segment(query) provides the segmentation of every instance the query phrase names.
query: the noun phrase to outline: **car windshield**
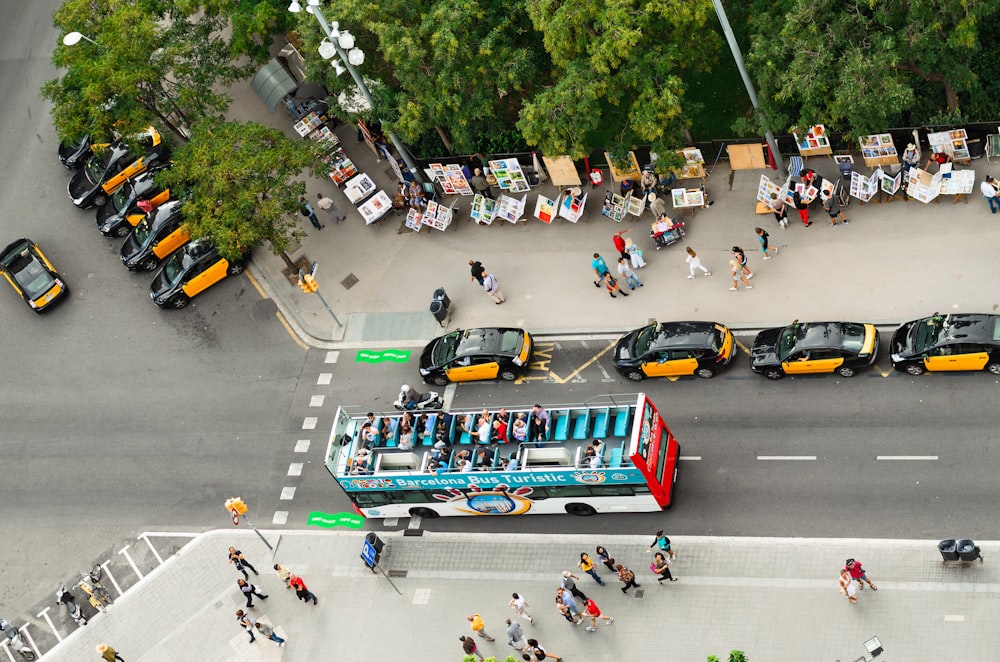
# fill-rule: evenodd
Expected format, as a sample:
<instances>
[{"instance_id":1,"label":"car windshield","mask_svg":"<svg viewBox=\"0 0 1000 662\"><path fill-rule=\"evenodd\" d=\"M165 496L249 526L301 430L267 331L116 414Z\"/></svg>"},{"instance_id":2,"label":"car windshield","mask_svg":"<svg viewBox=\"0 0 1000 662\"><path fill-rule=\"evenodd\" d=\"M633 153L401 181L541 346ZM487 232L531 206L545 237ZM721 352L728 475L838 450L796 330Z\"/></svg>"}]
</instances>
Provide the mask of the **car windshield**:
<instances>
[{"instance_id":1,"label":"car windshield","mask_svg":"<svg viewBox=\"0 0 1000 662\"><path fill-rule=\"evenodd\" d=\"M909 337L910 344L913 352L919 354L924 352L938 343L940 338L944 336L945 327L943 323L945 318L938 316L933 316L917 321L913 326L910 332Z\"/></svg>"},{"instance_id":2,"label":"car windshield","mask_svg":"<svg viewBox=\"0 0 1000 662\"><path fill-rule=\"evenodd\" d=\"M865 330L864 325L855 323L841 323L840 328L842 337L840 346L844 349L854 353L860 353L864 345L865 337Z\"/></svg>"},{"instance_id":3,"label":"car windshield","mask_svg":"<svg viewBox=\"0 0 1000 662\"><path fill-rule=\"evenodd\" d=\"M134 234L136 242L141 246L145 243L151 232L151 225L148 221L148 218L145 218L137 224L134 229Z\"/></svg>"},{"instance_id":4,"label":"car windshield","mask_svg":"<svg viewBox=\"0 0 1000 662\"><path fill-rule=\"evenodd\" d=\"M22 269L15 274L15 279L29 298L35 298L50 288L53 282L53 278L38 260L31 258Z\"/></svg>"},{"instance_id":5,"label":"car windshield","mask_svg":"<svg viewBox=\"0 0 1000 662\"><path fill-rule=\"evenodd\" d=\"M88 178L93 182L98 183L102 181L105 172L114 152L112 148L108 147L99 154L96 154L86 162L85 168Z\"/></svg>"},{"instance_id":6,"label":"car windshield","mask_svg":"<svg viewBox=\"0 0 1000 662\"><path fill-rule=\"evenodd\" d=\"M115 212L121 212L131 197L133 192L133 186L131 182L126 182L111 196L111 204Z\"/></svg>"},{"instance_id":7,"label":"car windshield","mask_svg":"<svg viewBox=\"0 0 1000 662\"><path fill-rule=\"evenodd\" d=\"M640 330L636 337L634 345L633 356L638 357L642 357L649 349L654 335L655 325L650 325Z\"/></svg>"},{"instance_id":8,"label":"car windshield","mask_svg":"<svg viewBox=\"0 0 1000 662\"><path fill-rule=\"evenodd\" d=\"M176 283L183 271L184 267L182 263L182 257L184 250L171 256L164 264L162 273L166 286L171 286Z\"/></svg>"},{"instance_id":9,"label":"car windshield","mask_svg":"<svg viewBox=\"0 0 1000 662\"><path fill-rule=\"evenodd\" d=\"M462 332L456 331L440 338L432 350L431 363L436 366L442 365L450 361L455 358L460 336Z\"/></svg>"},{"instance_id":10,"label":"car windshield","mask_svg":"<svg viewBox=\"0 0 1000 662\"><path fill-rule=\"evenodd\" d=\"M518 350L522 333L516 330L508 330L502 332L500 335L500 340L498 352L502 354L513 354Z\"/></svg>"}]
</instances>

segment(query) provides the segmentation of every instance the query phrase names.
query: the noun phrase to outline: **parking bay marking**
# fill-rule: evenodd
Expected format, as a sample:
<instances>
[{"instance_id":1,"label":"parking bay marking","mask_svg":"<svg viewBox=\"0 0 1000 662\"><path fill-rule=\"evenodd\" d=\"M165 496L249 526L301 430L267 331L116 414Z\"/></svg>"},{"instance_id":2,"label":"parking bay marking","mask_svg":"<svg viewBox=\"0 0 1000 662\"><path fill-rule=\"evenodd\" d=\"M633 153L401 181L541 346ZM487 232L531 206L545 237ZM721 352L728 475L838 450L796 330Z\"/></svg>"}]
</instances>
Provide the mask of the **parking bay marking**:
<instances>
[{"instance_id":1,"label":"parking bay marking","mask_svg":"<svg viewBox=\"0 0 1000 662\"><path fill-rule=\"evenodd\" d=\"M575 383L579 383L585 379L576 379L580 373L594 363L615 346L618 340L614 340L603 349L571 373L565 378L560 377L548 367L551 360L554 343L536 343L535 358L543 357L548 360L533 361L529 366L529 370L545 371L546 375L529 377L525 376L519 377L516 383L522 383L528 381L537 381L550 380L558 384L564 384L573 379ZM606 378L608 373L604 372Z\"/></svg>"}]
</instances>

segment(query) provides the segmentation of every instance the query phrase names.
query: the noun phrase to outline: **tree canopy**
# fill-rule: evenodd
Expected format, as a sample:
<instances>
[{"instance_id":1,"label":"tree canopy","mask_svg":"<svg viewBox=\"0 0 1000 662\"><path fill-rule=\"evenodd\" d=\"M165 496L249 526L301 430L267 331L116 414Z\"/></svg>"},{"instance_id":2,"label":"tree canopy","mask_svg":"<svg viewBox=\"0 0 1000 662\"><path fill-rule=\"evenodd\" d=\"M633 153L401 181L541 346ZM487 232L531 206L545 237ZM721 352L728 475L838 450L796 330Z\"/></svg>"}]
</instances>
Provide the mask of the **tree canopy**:
<instances>
[{"instance_id":1,"label":"tree canopy","mask_svg":"<svg viewBox=\"0 0 1000 662\"><path fill-rule=\"evenodd\" d=\"M184 218L191 238L210 237L224 257L235 259L247 248L267 242L275 254L282 253L295 233L296 211L299 206L299 198L305 191L305 183L293 180L305 170L312 170L321 162L319 142L311 141L292 141L279 130L254 123L227 122L212 118L204 118L193 124L191 140L176 151L173 166L158 173L157 181L173 190L184 190Z\"/></svg>"}]
</instances>

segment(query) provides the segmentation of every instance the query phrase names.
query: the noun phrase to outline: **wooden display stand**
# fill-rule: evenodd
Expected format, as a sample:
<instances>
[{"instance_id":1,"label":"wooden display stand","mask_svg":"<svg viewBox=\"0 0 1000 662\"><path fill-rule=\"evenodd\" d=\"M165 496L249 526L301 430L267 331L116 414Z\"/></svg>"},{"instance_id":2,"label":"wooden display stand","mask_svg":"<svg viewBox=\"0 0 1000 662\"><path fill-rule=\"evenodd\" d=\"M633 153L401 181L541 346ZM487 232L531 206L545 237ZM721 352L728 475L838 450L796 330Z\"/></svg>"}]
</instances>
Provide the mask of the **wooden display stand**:
<instances>
[{"instance_id":1,"label":"wooden display stand","mask_svg":"<svg viewBox=\"0 0 1000 662\"><path fill-rule=\"evenodd\" d=\"M832 149L824 125L813 125L802 139L794 129L792 132L799 150L801 157L805 160L812 156L820 156L827 155L832 157Z\"/></svg>"},{"instance_id":2,"label":"wooden display stand","mask_svg":"<svg viewBox=\"0 0 1000 662\"><path fill-rule=\"evenodd\" d=\"M676 152L684 157L685 163L684 168L673 170L679 180L690 179L700 179L704 181L707 177L704 167L704 159L700 149L696 148L685 148Z\"/></svg>"},{"instance_id":3,"label":"wooden display stand","mask_svg":"<svg viewBox=\"0 0 1000 662\"><path fill-rule=\"evenodd\" d=\"M859 139L862 155L866 165L870 168L895 165L899 164L899 157L890 134L873 134Z\"/></svg>"},{"instance_id":4,"label":"wooden display stand","mask_svg":"<svg viewBox=\"0 0 1000 662\"><path fill-rule=\"evenodd\" d=\"M967 141L968 139L966 129L957 129L949 131L934 133L929 133L927 137L932 152L943 152L948 154L954 162L960 163L967 166L971 165L971 157Z\"/></svg>"},{"instance_id":5,"label":"wooden display stand","mask_svg":"<svg viewBox=\"0 0 1000 662\"><path fill-rule=\"evenodd\" d=\"M578 172L576 166L571 157L563 155L554 157L544 156L542 158L548 172L551 183L555 186L560 188L570 186L581 186L582 182Z\"/></svg>"},{"instance_id":6,"label":"wooden display stand","mask_svg":"<svg viewBox=\"0 0 1000 662\"><path fill-rule=\"evenodd\" d=\"M618 170L613 163L609 153L604 152L613 181L619 183L627 179L631 180L638 184L641 179L641 173L638 162L633 151L629 151L629 158L632 165L630 170L626 171Z\"/></svg>"},{"instance_id":7,"label":"wooden display stand","mask_svg":"<svg viewBox=\"0 0 1000 662\"><path fill-rule=\"evenodd\" d=\"M727 145L726 147L730 162L731 171L753 169L763 169L767 167L764 159L763 144L757 143L751 144L739 144Z\"/></svg>"}]
</instances>

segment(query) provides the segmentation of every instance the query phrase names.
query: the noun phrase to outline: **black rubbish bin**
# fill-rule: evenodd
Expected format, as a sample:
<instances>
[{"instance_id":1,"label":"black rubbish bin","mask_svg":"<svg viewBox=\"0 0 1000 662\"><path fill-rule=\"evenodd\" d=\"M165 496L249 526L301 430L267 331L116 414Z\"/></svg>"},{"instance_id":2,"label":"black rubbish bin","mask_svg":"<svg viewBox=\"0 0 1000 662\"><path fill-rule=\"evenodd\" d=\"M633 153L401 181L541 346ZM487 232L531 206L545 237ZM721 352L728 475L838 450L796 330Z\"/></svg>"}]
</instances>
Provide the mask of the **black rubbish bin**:
<instances>
[{"instance_id":1,"label":"black rubbish bin","mask_svg":"<svg viewBox=\"0 0 1000 662\"><path fill-rule=\"evenodd\" d=\"M939 550L944 561L957 561L960 557L957 550L957 544L955 539L946 539L940 541L938 545Z\"/></svg>"},{"instance_id":2,"label":"black rubbish bin","mask_svg":"<svg viewBox=\"0 0 1000 662\"><path fill-rule=\"evenodd\" d=\"M974 561L981 558L980 548L976 545L972 539L959 539L956 544L959 558L963 561Z\"/></svg>"},{"instance_id":3,"label":"black rubbish bin","mask_svg":"<svg viewBox=\"0 0 1000 662\"><path fill-rule=\"evenodd\" d=\"M429 309L436 321L443 327L448 315L447 309L441 301L435 301L437 300L431 302Z\"/></svg>"},{"instance_id":4,"label":"black rubbish bin","mask_svg":"<svg viewBox=\"0 0 1000 662\"><path fill-rule=\"evenodd\" d=\"M445 289L443 287L435 290L433 294L433 300L442 302L443 305L446 310L450 307L450 299L446 293Z\"/></svg>"}]
</instances>

